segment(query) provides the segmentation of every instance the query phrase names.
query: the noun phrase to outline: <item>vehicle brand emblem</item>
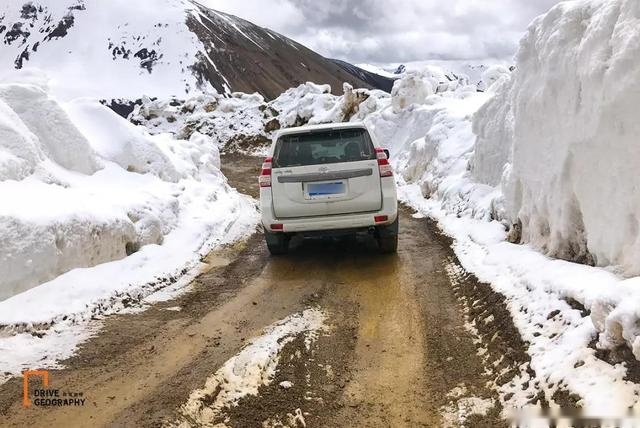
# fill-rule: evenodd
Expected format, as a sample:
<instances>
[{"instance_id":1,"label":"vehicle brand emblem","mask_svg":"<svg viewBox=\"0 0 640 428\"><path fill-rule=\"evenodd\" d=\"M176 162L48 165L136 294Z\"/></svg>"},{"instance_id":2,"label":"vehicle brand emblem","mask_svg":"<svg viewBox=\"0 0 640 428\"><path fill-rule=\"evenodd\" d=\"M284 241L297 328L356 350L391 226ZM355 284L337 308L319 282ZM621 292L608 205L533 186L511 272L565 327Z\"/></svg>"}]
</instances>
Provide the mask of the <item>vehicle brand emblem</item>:
<instances>
[{"instance_id":1,"label":"vehicle brand emblem","mask_svg":"<svg viewBox=\"0 0 640 428\"><path fill-rule=\"evenodd\" d=\"M320 173L327 173L328 171L328 167L324 166L322 167L320 167L319 170Z\"/></svg>"}]
</instances>

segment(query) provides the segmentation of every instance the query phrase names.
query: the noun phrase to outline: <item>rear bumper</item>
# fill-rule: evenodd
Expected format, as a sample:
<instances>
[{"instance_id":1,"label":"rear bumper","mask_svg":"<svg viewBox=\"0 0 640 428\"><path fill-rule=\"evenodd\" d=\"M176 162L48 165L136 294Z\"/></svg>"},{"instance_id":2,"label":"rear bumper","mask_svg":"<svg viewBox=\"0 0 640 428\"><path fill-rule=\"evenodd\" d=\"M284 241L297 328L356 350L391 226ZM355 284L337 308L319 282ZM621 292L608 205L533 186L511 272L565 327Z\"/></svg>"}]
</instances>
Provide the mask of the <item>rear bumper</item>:
<instances>
[{"instance_id":1,"label":"rear bumper","mask_svg":"<svg viewBox=\"0 0 640 428\"><path fill-rule=\"evenodd\" d=\"M261 199L262 222L264 228L269 231L274 232L294 233L330 231L334 230L363 229L378 226L383 226L391 224L396 220L398 215L397 202L397 196L395 185L390 179L391 183L386 184L383 195L382 209L374 212L359 213L312 217L288 218L276 218L273 211L272 205L271 192L271 188L261 188ZM375 216L387 216L387 220L376 222L375 220ZM282 229L275 229L271 227L275 224L281 225Z\"/></svg>"},{"instance_id":2,"label":"rear bumper","mask_svg":"<svg viewBox=\"0 0 640 428\"><path fill-rule=\"evenodd\" d=\"M266 218L263 214L263 226L268 230L274 232L297 233L302 232L325 231L348 229L362 229L370 227L387 225L393 223L397 217L397 209L395 213L381 211L373 213L339 215L328 217L312 217L293 219L272 219ZM387 221L379 222L375 222L374 216L387 215ZM282 224L282 230L275 230L270 227L274 224Z\"/></svg>"}]
</instances>

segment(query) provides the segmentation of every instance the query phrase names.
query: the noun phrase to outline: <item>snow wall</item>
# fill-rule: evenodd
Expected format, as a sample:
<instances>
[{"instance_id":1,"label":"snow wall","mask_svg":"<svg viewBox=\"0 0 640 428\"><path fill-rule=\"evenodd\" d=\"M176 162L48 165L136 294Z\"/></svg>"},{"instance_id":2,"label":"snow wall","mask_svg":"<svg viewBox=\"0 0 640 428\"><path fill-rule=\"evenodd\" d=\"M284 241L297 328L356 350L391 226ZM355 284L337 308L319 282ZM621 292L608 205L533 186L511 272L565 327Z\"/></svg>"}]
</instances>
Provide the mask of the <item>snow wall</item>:
<instances>
[{"instance_id":1,"label":"snow wall","mask_svg":"<svg viewBox=\"0 0 640 428\"><path fill-rule=\"evenodd\" d=\"M230 235L229 230L234 224L254 224L256 215L251 202L229 187L219 169L220 163L217 146L212 138L195 132L186 140L178 140L167 134L151 136L143 128L134 126L94 100L80 99L63 105L48 94L47 88L27 83L0 83L0 275L0 302L59 277L58 296L72 289L73 284L92 296L109 291L95 278L88 276L73 281L60 279L62 275L78 268L87 268L124 259L136 252L136 271L147 272L146 280L152 280L165 270L182 270L212 238ZM170 255L176 265L147 262L149 252L161 250ZM126 269L113 264L113 287L128 278Z\"/></svg>"},{"instance_id":2,"label":"snow wall","mask_svg":"<svg viewBox=\"0 0 640 428\"><path fill-rule=\"evenodd\" d=\"M640 101L640 3L634 0L592 0L561 3L533 22L521 43L517 58L517 69L497 94L476 114L474 126L478 139L472 167L476 180L492 185L502 183L506 212L511 223L521 225L521 241L531 244L550 256L603 266L616 266L627 275L640 275L640 195L637 178L640 162L640 122L637 118L637 106Z\"/></svg>"}]
</instances>

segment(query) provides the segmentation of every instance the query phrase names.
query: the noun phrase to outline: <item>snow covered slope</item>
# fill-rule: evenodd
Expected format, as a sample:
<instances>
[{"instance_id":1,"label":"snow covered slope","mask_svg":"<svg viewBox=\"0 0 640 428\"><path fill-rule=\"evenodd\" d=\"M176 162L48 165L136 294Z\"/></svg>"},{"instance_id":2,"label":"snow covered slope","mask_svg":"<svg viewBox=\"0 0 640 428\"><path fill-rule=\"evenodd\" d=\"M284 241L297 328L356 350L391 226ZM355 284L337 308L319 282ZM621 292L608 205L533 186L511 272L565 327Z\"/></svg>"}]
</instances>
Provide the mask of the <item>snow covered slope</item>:
<instances>
[{"instance_id":1,"label":"snow covered slope","mask_svg":"<svg viewBox=\"0 0 640 428\"><path fill-rule=\"evenodd\" d=\"M420 71L427 67L438 67L457 76L466 76L472 84L481 84L483 73L491 67L495 65L506 65L503 61L487 58L480 63L461 60L437 60L433 59L429 60L405 62L401 64L397 63L384 64L378 67L365 64L358 64L358 66L367 69L373 72L376 68L392 75L401 75L408 71Z\"/></svg>"},{"instance_id":2,"label":"snow covered slope","mask_svg":"<svg viewBox=\"0 0 640 428\"><path fill-rule=\"evenodd\" d=\"M360 63L355 66L366 71L394 80L400 77L399 74L394 73L384 69L384 68L372 64L364 63Z\"/></svg>"},{"instance_id":3,"label":"snow covered slope","mask_svg":"<svg viewBox=\"0 0 640 428\"><path fill-rule=\"evenodd\" d=\"M220 93L239 91L250 93L256 91L270 99L289 88L308 81L327 83L338 90L346 80L357 87L369 87L366 83L337 65L292 40L233 16L210 10L191 0L108 0L49 0L15 1L0 2L0 67L5 72L30 68L41 68L50 76L53 95L67 99L82 96L135 99L145 95L163 97L180 96L214 88Z\"/></svg>"},{"instance_id":4,"label":"snow covered slope","mask_svg":"<svg viewBox=\"0 0 640 428\"><path fill-rule=\"evenodd\" d=\"M393 86L394 81L398 76L389 77L388 73L382 72L382 74L378 72L348 63L344 61L336 59L332 59L331 61L338 65L351 74L359 77L360 79L374 87L382 90L386 92L390 92Z\"/></svg>"},{"instance_id":5,"label":"snow covered slope","mask_svg":"<svg viewBox=\"0 0 640 428\"><path fill-rule=\"evenodd\" d=\"M66 98L85 96L112 98L137 97L145 93L167 96L196 89L197 80L190 68L196 61L196 54L205 48L185 25L186 15L196 13L196 6L184 1L162 0L155 2L115 0L111 1L59 0L42 0L30 2L7 1L0 4L0 37L4 40L0 47L0 62L3 70L30 68L34 67L42 69L50 76L54 95Z\"/></svg>"},{"instance_id":6,"label":"snow covered slope","mask_svg":"<svg viewBox=\"0 0 640 428\"><path fill-rule=\"evenodd\" d=\"M254 231L258 219L255 202L229 187L220 170L217 146L212 138L193 131L189 139L176 139L168 134L152 136L141 127L136 127L97 101L85 98L61 104L47 92L47 87L23 82L0 83L0 301L0 383L30 367L56 367L56 361L70 356L77 343L87 337L86 324L90 319L142 303L143 299L161 289L165 295L184 288L200 270L201 260L215 247L239 239Z\"/></svg>"}]
</instances>

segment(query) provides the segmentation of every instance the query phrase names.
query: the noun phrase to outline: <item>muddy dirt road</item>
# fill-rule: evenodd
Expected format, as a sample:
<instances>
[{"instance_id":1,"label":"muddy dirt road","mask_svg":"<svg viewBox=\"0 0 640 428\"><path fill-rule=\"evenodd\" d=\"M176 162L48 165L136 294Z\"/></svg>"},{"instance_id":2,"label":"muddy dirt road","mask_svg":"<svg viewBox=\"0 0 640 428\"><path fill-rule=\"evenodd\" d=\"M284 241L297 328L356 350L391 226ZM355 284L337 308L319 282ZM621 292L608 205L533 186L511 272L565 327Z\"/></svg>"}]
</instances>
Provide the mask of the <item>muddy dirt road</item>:
<instances>
[{"instance_id":1,"label":"muddy dirt road","mask_svg":"<svg viewBox=\"0 0 640 428\"><path fill-rule=\"evenodd\" d=\"M378 255L373 240L321 240L293 242L289 256L270 258L259 232L243 242L213 253L207 259L207 268L181 297L152 305L143 311L107 317L99 333L81 346L77 355L64 363L67 369L50 371L50 386L81 392L88 402L82 407L22 408L22 379L15 379L0 387L0 425L61 427L88 426L156 426L197 423L181 407L213 374L270 325L311 307L326 313L326 328L308 347L301 334L283 345L273 380L253 394L240 399L237 406L220 410L210 421L236 427L271 426L301 426L314 427L365 426L377 427L500 426L506 424L497 417L501 409L491 385L497 372L504 373L527 360L502 303L489 289L458 270L449 242L428 219L415 218L409 209L401 208L399 254ZM224 169L232 184L243 192L256 192L255 177L261 160L238 155L223 156ZM466 320L491 315L491 322L482 322L474 335L465 326ZM213 405L221 389L220 385L201 400L204 405ZM488 355L479 356L478 350L486 337L491 337ZM466 301L476 303L465 311Z\"/></svg>"}]
</instances>

